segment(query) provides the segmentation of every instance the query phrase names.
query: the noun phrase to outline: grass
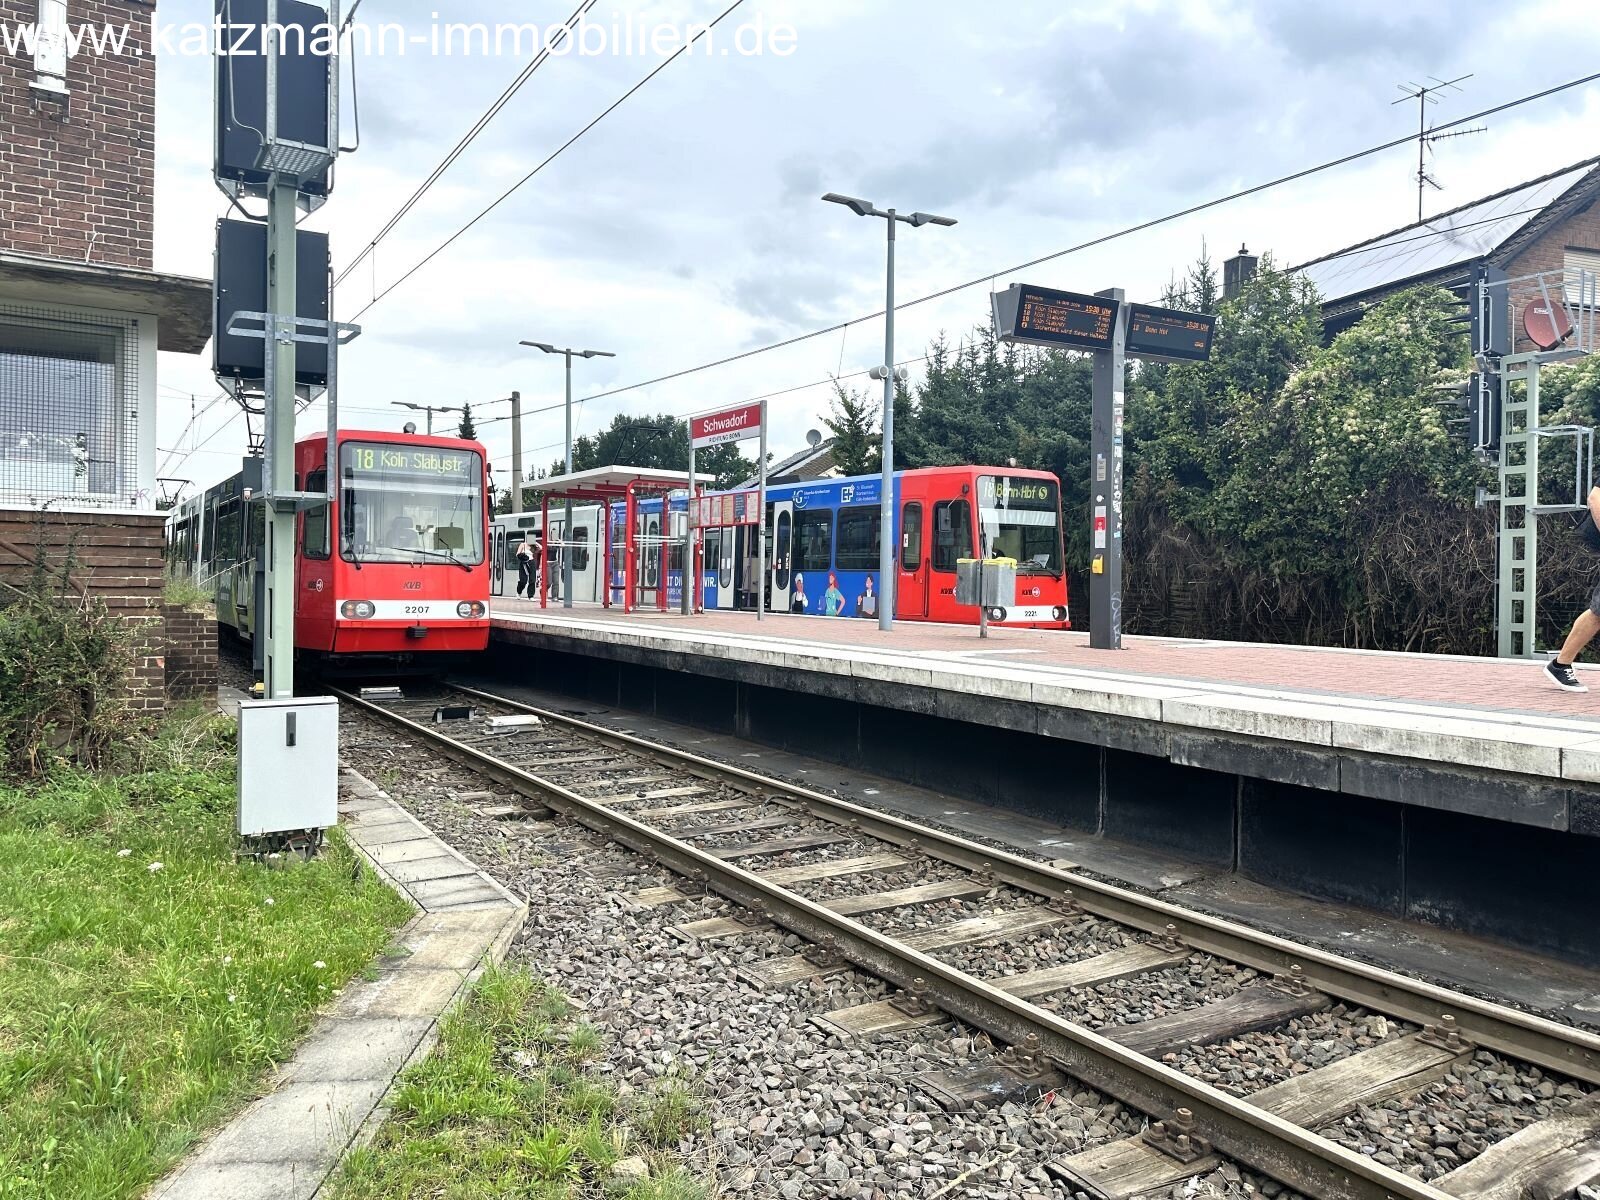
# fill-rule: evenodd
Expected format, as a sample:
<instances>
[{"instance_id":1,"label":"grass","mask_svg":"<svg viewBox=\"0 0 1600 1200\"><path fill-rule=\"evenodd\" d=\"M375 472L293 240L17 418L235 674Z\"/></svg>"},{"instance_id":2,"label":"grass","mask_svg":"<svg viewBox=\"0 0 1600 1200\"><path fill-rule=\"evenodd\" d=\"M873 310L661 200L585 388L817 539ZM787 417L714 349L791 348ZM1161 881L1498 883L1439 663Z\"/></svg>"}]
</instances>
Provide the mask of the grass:
<instances>
[{"instance_id":1,"label":"grass","mask_svg":"<svg viewBox=\"0 0 1600 1200\"><path fill-rule=\"evenodd\" d=\"M680 1082L624 1103L613 1088L585 1067L602 1049L598 1030L574 1018L565 999L523 970L502 968L486 972L464 1004L445 1019L433 1055L407 1072L395 1094L391 1117L370 1146L352 1151L335 1186L332 1200L479 1200L514 1196L522 1200L578 1200L591 1197L619 1200L705 1200L707 1189L653 1146L676 1145L678 1137L701 1126L700 1104ZM650 1176L625 1182L611 1173L619 1160L645 1156Z\"/></svg>"},{"instance_id":2,"label":"grass","mask_svg":"<svg viewBox=\"0 0 1600 1200\"><path fill-rule=\"evenodd\" d=\"M196 1140L248 1097L265 1067L288 1056L316 1010L387 945L410 908L367 870L336 835L318 861L266 865L234 858L231 723L209 718L174 723L138 756L137 770L118 779L69 772L23 789L0 786L0 1114L0 1196L80 1200L138 1196Z\"/></svg>"}]
</instances>

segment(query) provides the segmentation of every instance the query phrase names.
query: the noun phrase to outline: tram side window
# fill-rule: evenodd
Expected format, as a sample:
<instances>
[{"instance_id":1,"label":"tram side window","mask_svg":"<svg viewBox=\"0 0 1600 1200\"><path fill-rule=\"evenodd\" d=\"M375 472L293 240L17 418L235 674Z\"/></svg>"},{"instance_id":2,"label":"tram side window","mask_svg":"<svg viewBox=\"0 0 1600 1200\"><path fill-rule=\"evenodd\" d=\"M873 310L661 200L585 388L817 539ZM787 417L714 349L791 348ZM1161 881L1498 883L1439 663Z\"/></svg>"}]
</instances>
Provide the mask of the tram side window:
<instances>
[{"instance_id":1,"label":"tram side window","mask_svg":"<svg viewBox=\"0 0 1600 1200\"><path fill-rule=\"evenodd\" d=\"M702 571L716 573L720 568L722 530L718 528L704 529L703 538L702 561Z\"/></svg>"},{"instance_id":2,"label":"tram side window","mask_svg":"<svg viewBox=\"0 0 1600 1200\"><path fill-rule=\"evenodd\" d=\"M876 570L879 565L879 533L881 522L881 512L876 506L860 506L840 510L838 519L836 561L838 570Z\"/></svg>"},{"instance_id":3,"label":"tram side window","mask_svg":"<svg viewBox=\"0 0 1600 1200\"><path fill-rule=\"evenodd\" d=\"M902 516L902 540L901 569L907 572L916 572L922 564L922 504L918 502L910 502L904 506Z\"/></svg>"},{"instance_id":4,"label":"tram side window","mask_svg":"<svg viewBox=\"0 0 1600 1200\"><path fill-rule=\"evenodd\" d=\"M945 572L955 572L958 558L972 558L972 535L969 505L965 500L938 502L933 507L934 535L932 562L933 569Z\"/></svg>"},{"instance_id":5,"label":"tram side window","mask_svg":"<svg viewBox=\"0 0 1600 1200\"><path fill-rule=\"evenodd\" d=\"M587 526L575 526L573 537L576 544L572 550L573 570L577 572L582 572L588 569L590 552L589 548L590 534Z\"/></svg>"},{"instance_id":6,"label":"tram side window","mask_svg":"<svg viewBox=\"0 0 1600 1200\"><path fill-rule=\"evenodd\" d=\"M217 497L216 493L209 493L204 500L204 515L202 558L210 570L216 556L216 536L218 509Z\"/></svg>"},{"instance_id":7,"label":"tram side window","mask_svg":"<svg viewBox=\"0 0 1600 1200\"><path fill-rule=\"evenodd\" d=\"M310 559L327 559L330 553L328 533L328 506L323 506L307 511L304 518L303 548L305 556ZM327 482L326 470L319 470L309 474L306 481L305 490L311 493L326 492Z\"/></svg>"},{"instance_id":8,"label":"tram side window","mask_svg":"<svg viewBox=\"0 0 1600 1200\"><path fill-rule=\"evenodd\" d=\"M793 566L795 572L819 571L826 572L831 568L833 515L831 511L803 511L795 515Z\"/></svg>"},{"instance_id":9,"label":"tram side window","mask_svg":"<svg viewBox=\"0 0 1600 1200\"><path fill-rule=\"evenodd\" d=\"M220 566L227 566L238 562L241 545L241 502L236 496L222 501L218 508L216 550L216 558Z\"/></svg>"}]
</instances>

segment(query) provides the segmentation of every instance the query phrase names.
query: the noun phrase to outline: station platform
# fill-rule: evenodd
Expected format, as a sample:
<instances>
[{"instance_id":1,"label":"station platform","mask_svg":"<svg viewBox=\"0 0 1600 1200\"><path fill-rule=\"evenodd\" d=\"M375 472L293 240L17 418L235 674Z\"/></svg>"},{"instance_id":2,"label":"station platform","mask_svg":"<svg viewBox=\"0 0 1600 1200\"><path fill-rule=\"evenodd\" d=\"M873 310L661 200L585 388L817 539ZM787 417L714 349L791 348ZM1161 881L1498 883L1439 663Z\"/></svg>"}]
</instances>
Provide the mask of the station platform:
<instances>
[{"instance_id":1,"label":"station platform","mask_svg":"<svg viewBox=\"0 0 1600 1200\"><path fill-rule=\"evenodd\" d=\"M1263 882L1471 930L1482 915L1473 889L1544 894L1542 925L1492 931L1537 945L1584 943L1576 958L1600 963L1600 931L1590 929L1591 881L1600 877L1600 670L1581 671L1596 692L1573 695L1547 685L1538 662L1139 637L1115 652L1092 650L1085 633L970 627L900 621L887 635L868 620L723 612L694 615L614 612L592 605L566 609L497 598L493 610L492 646L524 648L535 685L866 769L1207 863L1232 866Z\"/></svg>"}]
</instances>

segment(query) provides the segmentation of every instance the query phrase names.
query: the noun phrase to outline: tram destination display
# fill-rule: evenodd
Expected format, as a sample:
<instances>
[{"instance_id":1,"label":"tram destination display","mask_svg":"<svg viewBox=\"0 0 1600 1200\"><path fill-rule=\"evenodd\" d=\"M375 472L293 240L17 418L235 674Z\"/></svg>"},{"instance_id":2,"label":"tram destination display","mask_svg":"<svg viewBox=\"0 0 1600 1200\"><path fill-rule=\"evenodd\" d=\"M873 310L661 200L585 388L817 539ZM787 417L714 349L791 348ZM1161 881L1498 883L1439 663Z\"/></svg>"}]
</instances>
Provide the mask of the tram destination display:
<instances>
[{"instance_id":1,"label":"tram destination display","mask_svg":"<svg viewBox=\"0 0 1600 1200\"><path fill-rule=\"evenodd\" d=\"M1027 285L1018 284L993 296L993 310L996 333L1003 341L1082 350L1108 350L1112 347L1119 307L1116 300Z\"/></svg>"},{"instance_id":2,"label":"tram destination display","mask_svg":"<svg viewBox=\"0 0 1600 1200\"><path fill-rule=\"evenodd\" d=\"M1212 315L1136 304L1131 306L1126 341L1126 354L1131 357L1180 361L1209 361L1216 318Z\"/></svg>"}]
</instances>

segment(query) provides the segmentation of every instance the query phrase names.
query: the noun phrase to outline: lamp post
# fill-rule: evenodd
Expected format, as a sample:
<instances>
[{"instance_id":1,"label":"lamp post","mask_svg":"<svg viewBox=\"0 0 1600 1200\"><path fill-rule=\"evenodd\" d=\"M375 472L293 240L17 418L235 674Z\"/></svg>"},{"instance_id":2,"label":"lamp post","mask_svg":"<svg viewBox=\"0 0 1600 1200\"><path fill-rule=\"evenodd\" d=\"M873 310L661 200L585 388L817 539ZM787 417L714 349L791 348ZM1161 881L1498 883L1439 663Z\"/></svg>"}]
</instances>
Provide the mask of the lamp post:
<instances>
[{"instance_id":1,"label":"lamp post","mask_svg":"<svg viewBox=\"0 0 1600 1200\"><path fill-rule=\"evenodd\" d=\"M437 412L454 412L459 413L463 411L460 407L420 405L415 403L394 401L389 403L395 406L404 407L416 411L427 413L426 424L426 431L430 437L433 433L433 415Z\"/></svg>"},{"instance_id":2,"label":"lamp post","mask_svg":"<svg viewBox=\"0 0 1600 1200\"><path fill-rule=\"evenodd\" d=\"M894 370L894 289L896 224L903 222L915 227L931 224L949 227L957 223L954 219L921 212L904 215L893 209L879 210L869 201L828 192L822 200L846 206L859 216L885 218L887 226L887 264L885 357L882 366L874 369L871 375L884 381L880 534L879 628L885 631L892 629L897 590L896 559L897 542L893 493L893 411L895 382L905 374Z\"/></svg>"},{"instance_id":3,"label":"lamp post","mask_svg":"<svg viewBox=\"0 0 1600 1200\"><path fill-rule=\"evenodd\" d=\"M550 343L522 340L521 345L539 349L548 354L559 354L565 357L565 473L570 476L573 472L572 425L572 362L574 355L587 359L598 357L616 357L610 352L557 347ZM562 555L562 601L565 608L573 607L571 569L571 555L564 549ZM571 502L569 497L564 501L563 540L571 536Z\"/></svg>"}]
</instances>

